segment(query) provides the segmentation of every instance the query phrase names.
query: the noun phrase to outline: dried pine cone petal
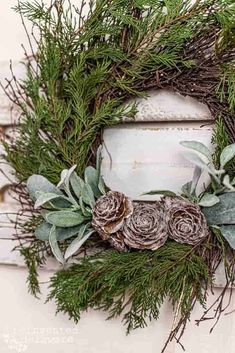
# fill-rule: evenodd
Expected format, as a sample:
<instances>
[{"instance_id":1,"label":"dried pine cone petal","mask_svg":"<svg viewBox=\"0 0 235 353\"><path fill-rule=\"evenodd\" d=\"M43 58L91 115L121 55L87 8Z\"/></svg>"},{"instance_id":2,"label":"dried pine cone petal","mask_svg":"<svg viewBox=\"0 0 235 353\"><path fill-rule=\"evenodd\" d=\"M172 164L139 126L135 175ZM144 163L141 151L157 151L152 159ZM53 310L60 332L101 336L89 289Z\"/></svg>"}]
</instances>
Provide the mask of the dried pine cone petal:
<instances>
[{"instance_id":1,"label":"dried pine cone petal","mask_svg":"<svg viewBox=\"0 0 235 353\"><path fill-rule=\"evenodd\" d=\"M168 236L167 231L167 226L164 215L164 210L160 202L152 203L140 202L138 203L134 203L134 208L133 213L130 218L126 220L122 231L124 236L124 240L125 244L131 248L142 249L148 249L155 250L162 246L166 241Z\"/></svg>"},{"instance_id":2,"label":"dried pine cone petal","mask_svg":"<svg viewBox=\"0 0 235 353\"><path fill-rule=\"evenodd\" d=\"M93 210L92 226L99 234L103 240L109 239L110 235L117 232L118 230L122 228L125 219L131 215L133 208L131 200L123 194L119 192L110 191L98 199Z\"/></svg>"},{"instance_id":3,"label":"dried pine cone petal","mask_svg":"<svg viewBox=\"0 0 235 353\"><path fill-rule=\"evenodd\" d=\"M109 240L110 245L114 248L119 251L124 252L128 251L128 247L126 245L124 241L124 236L122 232L123 231L119 231L115 233L110 235Z\"/></svg>"},{"instance_id":4,"label":"dried pine cone petal","mask_svg":"<svg viewBox=\"0 0 235 353\"><path fill-rule=\"evenodd\" d=\"M163 201L166 211L166 219L168 224L168 228L169 236L174 240L178 242L191 245L195 245L204 239L209 235L209 231L206 220L199 206L195 204L185 200L179 197L164 197Z\"/></svg>"}]
</instances>

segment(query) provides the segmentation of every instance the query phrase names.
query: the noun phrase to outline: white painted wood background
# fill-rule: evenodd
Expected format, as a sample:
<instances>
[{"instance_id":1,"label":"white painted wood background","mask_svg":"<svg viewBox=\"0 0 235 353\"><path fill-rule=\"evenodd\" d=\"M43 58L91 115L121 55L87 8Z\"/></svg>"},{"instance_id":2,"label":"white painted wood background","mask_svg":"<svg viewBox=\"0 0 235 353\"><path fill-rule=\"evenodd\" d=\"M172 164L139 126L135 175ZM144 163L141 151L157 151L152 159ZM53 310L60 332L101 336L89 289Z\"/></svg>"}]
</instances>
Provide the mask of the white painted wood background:
<instances>
[{"instance_id":1,"label":"white painted wood background","mask_svg":"<svg viewBox=\"0 0 235 353\"><path fill-rule=\"evenodd\" d=\"M140 353L144 352L153 353L159 353L163 343L171 327L172 317L170 306L166 303L163 308L160 321L151 323L148 328L136 331L127 337L119 319L109 322L105 321L105 313L91 311L83 315L80 323L76 325L71 322L63 315L54 316L55 306L52 302L44 306L44 300L47 293L47 281L53 272L46 270L40 272L43 290L42 301L37 301L27 293L25 282L27 273L25 269L14 266L0 265L0 310L1 314L0 327L0 353L20 352L37 353L43 350L53 353L69 352L67 353L97 353ZM210 321L198 327L195 326L195 319L199 317L202 311L197 306L183 340L187 353L194 353L198 352L205 353L211 352L216 353L226 352L227 353L235 353L235 340L233 336L235 324L235 315L223 316L213 334L209 336ZM0 79L8 75L9 59L13 60L16 71L20 73L18 63L22 57L21 43L26 43L26 41L20 19L10 8L16 4L17 0L1 0L0 5ZM179 103L180 97L173 97L175 107L173 113L169 104L167 114L165 101L166 97L160 94L158 100L154 98L154 105L145 103L137 121L141 120L143 116L148 116L148 120L152 120L153 115L158 118L175 116L176 111L179 117L182 113L186 115L186 108ZM2 240L0 244L0 255L1 263L21 264L20 260L15 254L11 254L10 250L12 246L11 242ZM9 128L12 122L8 103L5 97L0 92L0 124L3 129ZM18 208L5 193L0 204L0 212L14 211ZM173 342L168 348L167 353L181 353L180 347ZM198 114L192 115L203 120L208 118L208 112L203 108ZM8 238L11 234L11 229L1 228L1 238ZM0 188L4 189L8 181L1 175L0 180ZM189 109L188 116L192 116L191 112L192 105L189 100L186 105ZM106 135L113 134L113 129L106 133ZM11 172L8 168L4 167L5 172ZM235 303L234 298L231 305L233 309ZM215 289L217 295L220 289ZM212 295L209 301L213 301ZM80 1L73 1L77 4Z\"/></svg>"}]
</instances>

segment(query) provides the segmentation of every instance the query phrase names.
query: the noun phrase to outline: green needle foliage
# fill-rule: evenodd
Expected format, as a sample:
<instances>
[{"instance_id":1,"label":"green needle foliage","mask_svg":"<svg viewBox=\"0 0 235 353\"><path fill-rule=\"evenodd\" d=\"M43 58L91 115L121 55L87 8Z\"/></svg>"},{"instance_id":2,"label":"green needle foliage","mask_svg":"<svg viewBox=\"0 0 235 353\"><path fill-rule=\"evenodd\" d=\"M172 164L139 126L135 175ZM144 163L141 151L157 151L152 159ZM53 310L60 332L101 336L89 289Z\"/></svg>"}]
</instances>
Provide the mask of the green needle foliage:
<instances>
[{"instance_id":1,"label":"green needle foliage","mask_svg":"<svg viewBox=\"0 0 235 353\"><path fill-rule=\"evenodd\" d=\"M195 299L204 305L206 300L202 282L207 283L211 281L208 266L203 258L195 253L190 246L168 242L165 246L154 252L145 251L128 253L120 253L116 251L109 251L102 254L84 258L79 264L57 273L51 278L51 293L48 299L55 299L57 306L57 310L66 313L77 322L80 318L81 312L90 308L107 310L109 319L121 315L129 333L133 329L147 326L147 320L158 319L161 306L167 297L175 309L179 306L179 315L187 320L193 307L192 303Z\"/></svg>"},{"instance_id":2,"label":"green needle foliage","mask_svg":"<svg viewBox=\"0 0 235 353\"><path fill-rule=\"evenodd\" d=\"M18 83L14 77L7 85L7 93L10 98L20 109L22 116L18 140L4 143L7 153L7 160L14 166L18 179L24 182L31 174L42 174L55 184L61 171L77 163L77 174L82 175L85 167L91 156L92 147L103 127L121 122L123 115L133 116L136 110L134 105L123 106L122 103L131 96L145 96L148 89L163 87L172 88L182 93L194 96L206 103L215 115L222 109L226 127L233 138L234 128L231 115L234 110L234 22L235 6L233 0L197 0L193 6L189 0L130 0L102 0L85 5L83 0L80 9L72 7L69 1L59 0L47 6L40 1L20 1L15 9L23 18L30 20L37 33L37 37L28 35L32 49L36 40L37 50L25 56L26 78ZM208 51L212 46L216 49Z\"/></svg>"},{"instance_id":3,"label":"green needle foliage","mask_svg":"<svg viewBox=\"0 0 235 353\"><path fill-rule=\"evenodd\" d=\"M29 293L30 293L37 298L40 294L41 293L38 275L38 268L42 266L46 263L46 256L45 245L40 241L36 241L31 244L27 246L21 246L19 250L21 254L25 261L25 265L27 266L28 272L28 276L27 281Z\"/></svg>"}]
</instances>

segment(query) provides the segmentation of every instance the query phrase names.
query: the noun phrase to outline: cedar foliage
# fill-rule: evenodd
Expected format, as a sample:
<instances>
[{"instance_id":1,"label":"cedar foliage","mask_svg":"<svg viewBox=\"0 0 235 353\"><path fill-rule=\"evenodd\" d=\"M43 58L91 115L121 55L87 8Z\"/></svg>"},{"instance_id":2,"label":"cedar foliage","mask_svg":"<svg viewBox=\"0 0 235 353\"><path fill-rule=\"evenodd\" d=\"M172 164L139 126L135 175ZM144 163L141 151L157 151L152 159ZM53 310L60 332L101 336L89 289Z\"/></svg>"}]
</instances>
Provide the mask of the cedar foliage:
<instances>
[{"instance_id":1,"label":"cedar foliage","mask_svg":"<svg viewBox=\"0 0 235 353\"><path fill-rule=\"evenodd\" d=\"M31 21L34 27L39 33L39 38L28 34L32 49L32 41L36 41L37 51L26 55L24 64L27 72L26 78L20 83L14 78L8 82L6 91L11 100L19 107L22 117L19 129L20 138L5 144L8 160L13 166L20 181L24 181L33 173L40 173L53 182L57 182L62 169L78 164L78 173L82 174L85 166L90 159L92 146L102 128L119 122L124 114L133 116L137 107L131 105L123 107L122 103L129 97L145 95L148 89L157 88L170 88L195 97L207 104L215 116L222 111L225 124L230 136L234 140L234 73L235 45L234 33L235 7L233 0L197 0L193 6L189 0L99 0L96 4L92 1L87 5L82 1L81 9L75 8L66 1L52 1L49 7L39 1L20 1L15 9L22 17ZM84 15L85 7L88 14Z\"/></svg>"},{"instance_id":2,"label":"cedar foliage","mask_svg":"<svg viewBox=\"0 0 235 353\"><path fill-rule=\"evenodd\" d=\"M192 306L192 297L204 305L205 301L204 290L202 286L202 281L206 283L210 280L208 267L204 259L196 254L190 246L169 242L156 252L142 251L127 253L121 253L111 250L98 255L86 257L78 264L57 273L51 278L51 292L49 299L55 299L57 306L57 310L68 314L70 318L78 322L81 312L86 310L90 307L107 311L109 319L122 315L128 333L133 329L147 326L146 320L158 319L161 306L165 299L169 298L174 308L178 305L180 297L180 314L188 319Z\"/></svg>"},{"instance_id":3,"label":"cedar foliage","mask_svg":"<svg viewBox=\"0 0 235 353\"><path fill-rule=\"evenodd\" d=\"M20 182L16 187L22 204L23 211L31 213L30 220L19 225L19 247L29 269L29 289L36 297L40 291L37 274L37 267L43 264L48 250L43 243L34 239L32 233L37 223L37 217L25 191L24 183L31 174L42 174L54 183L58 183L61 170L77 164L77 171L81 176L86 165L92 163L95 150L104 127L119 123L124 115L132 117L138 108L133 104L122 105L129 98L140 96L145 97L150 89L166 88L193 97L207 104L217 122L214 140L218 146L215 158L227 143L235 140L235 103L234 99L235 85L235 0L196 0L193 4L188 0L90 0L87 4L82 0L79 8L73 6L67 0L55 0L48 7L41 0L27 1L19 0L15 10L21 15L24 26L25 19L30 20L38 35L26 31L32 52L25 54L26 78L22 81L17 80L12 69L12 77L3 88L10 99L19 109L22 123L16 128L18 139L5 139L6 159L13 167ZM225 246L218 233L215 240L208 242L203 251L172 242L155 252L131 252L126 254L110 251L84 258L79 264L59 272L52 278L50 299L55 298L59 311L67 312L76 322L80 317L81 312L89 307L107 310L110 318L123 314L128 333L131 329L145 326L148 319L158 319L160 306L166 297L170 298L176 313L176 319L168 341L181 336L196 300L205 306L207 290L213 281L214 270L223 257L226 267L227 283L221 295L215 302L215 318L219 318L223 310L224 290L234 282L234 254L229 262L225 255Z\"/></svg>"}]
</instances>

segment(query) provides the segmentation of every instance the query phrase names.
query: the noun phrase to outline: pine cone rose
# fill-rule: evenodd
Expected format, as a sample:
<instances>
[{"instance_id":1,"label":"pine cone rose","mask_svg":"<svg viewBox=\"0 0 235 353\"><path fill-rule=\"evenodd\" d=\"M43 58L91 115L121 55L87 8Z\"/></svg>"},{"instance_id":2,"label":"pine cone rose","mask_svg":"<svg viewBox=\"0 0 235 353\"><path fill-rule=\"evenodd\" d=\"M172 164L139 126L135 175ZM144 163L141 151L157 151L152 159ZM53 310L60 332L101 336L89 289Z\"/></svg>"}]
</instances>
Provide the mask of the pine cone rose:
<instances>
[{"instance_id":1,"label":"pine cone rose","mask_svg":"<svg viewBox=\"0 0 235 353\"><path fill-rule=\"evenodd\" d=\"M206 220L199 206L183 199L179 197L165 197L163 200L165 206L166 212L166 218L168 225L168 230L170 238L180 243L183 243L191 245L195 245L202 240L208 236L209 232Z\"/></svg>"},{"instance_id":2,"label":"pine cone rose","mask_svg":"<svg viewBox=\"0 0 235 353\"><path fill-rule=\"evenodd\" d=\"M121 252L127 252L129 249L127 245L125 244L124 239L124 235L121 229L120 231L119 231L115 233L110 235L109 240L108 240L111 246L117 250Z\"/></svg>"},{"instance_id":3,"label":"pine cone rose","mask_svg":"<svg viewBox=\"0 0 235 353\"><path fill-rule=\"evenodd\" d=\"M131 248L142 249L148 249L155 250L162 246L166 241L168 236L167 231L167 225L165 221L164 212L161 203L151 203L139 202L134 204L134 208L133 213L130 218L127 219L124 225L122 232L124 236L124 241L127 246Z\"/></svg>"},{"instance_id":4,"label":"pine cone rose","mask_svg":"<svg viewBox=\"0 0 235 353\"><path fill-rule=\"evenodd\" d=\"M131 200L122 193L118 192L109 191L109 192L102 196L98 199L93 210L92 226L99 234L103 240L108 240L112 234L118 232L122 227L125 219L129 217L133 213L133 208Z\"/></svg>"}]
</instances>

